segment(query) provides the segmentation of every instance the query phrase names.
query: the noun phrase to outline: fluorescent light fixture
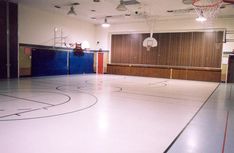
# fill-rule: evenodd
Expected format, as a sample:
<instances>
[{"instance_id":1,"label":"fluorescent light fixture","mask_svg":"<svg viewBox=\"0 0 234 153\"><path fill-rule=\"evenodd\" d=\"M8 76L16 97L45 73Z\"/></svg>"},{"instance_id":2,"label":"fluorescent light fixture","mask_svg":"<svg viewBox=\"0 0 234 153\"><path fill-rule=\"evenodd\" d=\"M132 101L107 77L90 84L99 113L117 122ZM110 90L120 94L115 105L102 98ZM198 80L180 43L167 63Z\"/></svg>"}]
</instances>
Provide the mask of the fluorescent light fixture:
<instances>
[{"instance_id":1,"label":"fluorescent light fixture","mask_svg":"<svg viewBox=\"0 0 234 153\"><path fill-rule=\"evenodd\" d=\"M107 21L107 18L105 18L104 23L103 22L102 27L106 28L110 27L110 25Z\"/></svg>"},{"instance_id":2,"label":"fluorescent light fixture","mask_svg":"<svg viewBox=\"0 0 234 153\"><path fill-rule=\"evenodd\" d=\"M119 11L126 11L127 9L125 5L123 0L120 0L120 4L118 5L116 9Z\"/></svg>"},{"instance_id":3,"label":"fluorescent light fixture","mask_svg":"<svg viewBox=\"0 0 234 153\"><path fill-rule=\"evenodd\" d=\"M201 22L203 22L208 21L206 20L208 19L203 16L198 16L200 17L196 18L196 21Z\"/></svg>"}]
</instances>

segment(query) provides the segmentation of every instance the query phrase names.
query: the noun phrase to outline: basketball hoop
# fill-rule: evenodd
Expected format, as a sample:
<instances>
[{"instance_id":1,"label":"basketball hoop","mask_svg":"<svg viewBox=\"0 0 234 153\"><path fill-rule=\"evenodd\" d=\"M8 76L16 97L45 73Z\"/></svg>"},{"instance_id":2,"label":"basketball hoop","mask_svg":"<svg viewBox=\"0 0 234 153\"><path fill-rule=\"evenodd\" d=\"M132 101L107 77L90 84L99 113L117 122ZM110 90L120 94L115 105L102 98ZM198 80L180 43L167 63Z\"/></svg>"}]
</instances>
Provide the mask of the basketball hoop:
<instances>
[{"instance_id":1,"label":"basketball hoop","mask_svg":"<svg viewBox=\"0 0 234 153\"><path fill-rule=\"evenodd\" d=\"M222 4L223 0L193 0L192 5L193 5L196 12L199 18L210 19L214 18L219 10Z\"/></svg>"},{"instance_id":2,"label":"basketball hoop","mask_svg":"<svg viewBox=\"0 0 234 153\"><path fill-rule=\"evenodd\" d=\"M74 55L77 56L83 56L84 54L82 47L81 49L81 44L75 43L75 48L73 50Z\"/></svg>"},{"instance_id":3,"label":"basketball hoop","mask_svg":"<svg viewBox=\"0 0 234 153\"><path fill-rule=\"evenodd\" d=\"M151 51L150 50L152 47L156 47L157 45L157 40L151 36L147 38L143 41L143 46L146 47L147 51Z\"/></svg>"},{"instance_id":4,"label":"basketball hoop","mask_svg":"<svg viewBox=\"0 0 234 153\"><path fill-rule=\"evenodd\" d=\"M153 34L155 22L156 19L150 16L145 15L147 16L145 16L150 32L150 37L148 37L145 39L144 39L143 43L143 47L146 47L147 51L151 51L149 50L153 47L157 47L158 44L157 41L153 36Z\"/></svg>"}]
</instances>

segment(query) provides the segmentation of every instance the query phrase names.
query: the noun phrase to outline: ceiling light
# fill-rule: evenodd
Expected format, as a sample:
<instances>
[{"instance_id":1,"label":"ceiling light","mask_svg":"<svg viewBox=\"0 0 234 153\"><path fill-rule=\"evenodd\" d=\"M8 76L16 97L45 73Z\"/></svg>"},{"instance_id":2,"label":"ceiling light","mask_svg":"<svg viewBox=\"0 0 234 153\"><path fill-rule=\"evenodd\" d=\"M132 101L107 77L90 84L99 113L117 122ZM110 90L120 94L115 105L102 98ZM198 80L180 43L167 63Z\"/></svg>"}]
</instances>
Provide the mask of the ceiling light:
<instances>
[{"instance_id":1,"label":"ceiling light","mask_svg":"<svg viewBox=\"0 0 234 153\"><path fill-rule=\"evenodd\" d=\"M120 0L120 4L118 5L116 9L119 11L126 11L127 9L127 7L125 5L123 0Z\"/></svg>"},{"instance_id":2,"label":"ceiling light","mask_svg":"<svg viewBox=\"0 0 234 153\"><path fill-rule=\"evenodd\" d=\"M70 8L69 13L68 11L67 15L77 15L77 14L74 9L73 4Z\"/></svg>"},{"instance_id":3,"label":"ceiling light","mask_svg":"<svg viewBox=\"0 0 234 153\"><path fill-rule=\"evenodd\" d=\"M54 7L60 9L62 7L58 5L54 5Z\"/></svg>"},{"instance_id":4,"label":"ceiling light","mask_svg":"<svg viewBox=\"0 0 234 153\"><path fill-rule=\"evenodd\" d=\"M203 22L207 20L208 19L203 16L200 16L196 18L196 21L201 22Z\"/></svg>"},{"instance_id":5,"label":"ceiling light","mask_svg":"<svg viewBox=\"0 0 234 153\"><path fill-rule=\"evenodd\" d=\"M124 16L127 18L131 17L131 14L129 13L125 14Z\"/></svg>"},{"instance_id":6,"label":"ceiling light","mask_svg":"<svg viewBox=\"0 0 234 153\"><path fill-rule=\"evenodd\" d=\"M195 21L202 22L203 22L207 20L208 19L204 17L203 11L201 11L199 17L195 19L197 20Z\"/></svg>"},{"instance_id":7,"label":"ceiling light","mask_svg":"<svg viewBox=\"0 0 234 153\"><path fill-rule=\"evenodd\" d=\"M110 27L110 25L107 21L107 18L105 18L104 23L103 22L102 27L106 28Z\"/></svg>"}]
</instances>

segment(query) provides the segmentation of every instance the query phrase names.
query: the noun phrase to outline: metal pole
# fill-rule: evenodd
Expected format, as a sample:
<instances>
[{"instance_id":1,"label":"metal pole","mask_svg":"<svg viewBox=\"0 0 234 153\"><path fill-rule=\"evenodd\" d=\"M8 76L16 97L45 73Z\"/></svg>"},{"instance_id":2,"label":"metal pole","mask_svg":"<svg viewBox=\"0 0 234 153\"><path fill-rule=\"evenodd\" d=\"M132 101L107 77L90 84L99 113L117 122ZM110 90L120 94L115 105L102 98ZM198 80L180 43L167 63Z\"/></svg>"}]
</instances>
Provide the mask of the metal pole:
<instances>
[{"instance_id":1,"label":"metal pole","mask_svg":"<svg viewBox=\"0 0 234 153\"><path fill-rule=\"evenodd\" d=\"M7 69L7 78L10 78L10 36L9 21L9 3L10 2L6 1L6 16L7 24L6 22L7 28L7 65L6 63Z\"/></svg>"}]
</instances>

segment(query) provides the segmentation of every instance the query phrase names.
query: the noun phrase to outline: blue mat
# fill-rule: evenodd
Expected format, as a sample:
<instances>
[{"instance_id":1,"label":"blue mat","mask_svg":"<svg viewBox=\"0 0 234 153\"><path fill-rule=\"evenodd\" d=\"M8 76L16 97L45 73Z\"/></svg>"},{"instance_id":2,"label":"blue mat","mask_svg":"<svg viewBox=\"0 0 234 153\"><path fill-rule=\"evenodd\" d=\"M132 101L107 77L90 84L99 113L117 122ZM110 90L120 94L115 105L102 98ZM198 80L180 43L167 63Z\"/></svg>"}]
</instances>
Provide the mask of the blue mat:
<instances>
[{"instance_id":1,"label":"blue mat","mask_svg":"<svg viewBox=\"0 0 234 153\"><path fill-rule=\"evenodd\" d=\"M78 56L76 55L72 52L70 52L69 61L69 71L70 69L69 73L72 74L77 74L90 73L94 73L93 67L94 61L94 53L84 53L84 55L82 56Z\"/></svg>"},{"instance_id":2,"label":"blue mat","mask_svg":"<svg viewBox=\"0 0 234 153\"><path fill-rule=\"evenodd\" d=\"M60 51L41 49L37 49L32 51L32 76L40 76L59 75L64 75L68 73L68 68L67 63L68 63L67 59L68 53L65 51Z\"/></svg>"}]
</instances>

